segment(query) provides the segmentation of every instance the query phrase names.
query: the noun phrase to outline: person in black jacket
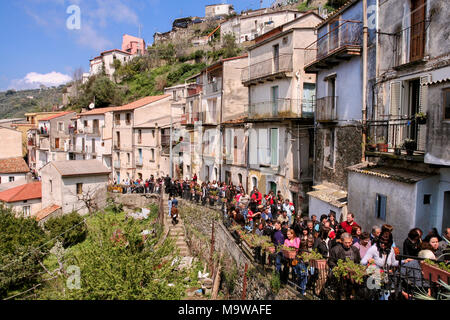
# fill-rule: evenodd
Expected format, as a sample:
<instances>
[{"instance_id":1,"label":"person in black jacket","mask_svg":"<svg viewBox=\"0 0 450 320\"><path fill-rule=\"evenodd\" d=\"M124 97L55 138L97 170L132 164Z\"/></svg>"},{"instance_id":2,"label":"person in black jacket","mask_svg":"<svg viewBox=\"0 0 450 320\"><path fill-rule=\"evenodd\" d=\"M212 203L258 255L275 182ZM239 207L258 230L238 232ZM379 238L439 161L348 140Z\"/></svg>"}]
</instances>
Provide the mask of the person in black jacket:
<instances>
[{"instance_id":1,"label":"person in black jacket","mask_svg":"<svg viewBox=\"0 0 450 320\"><path fill-rule=\"evenodd\" d=\"M329 249L328 244L329 240L328 235L331 229L329 228L322 228L319 232L319 236L318 241L319 239L317 246L317 252L321 254L324 258L327 258L329 254Z\"/></svg>"},{"instance_id":2,"label":"person in black jacket","mask_svg":"<svg viewBox=\"0 0 450 320\"><path fill-rule=\"evenodd\" d=\"M338 244L331 249L329 255L328 264L330 268L334 268L337 264L340 259L344 261L348 258L354 262L359 264L361 260L360 254L358 249L352 245L353 239L350 233L343 233L341 237L341 244Z\"/></svg>"},{"instance_id":3,"label":"person in black jacket","mask_svg":"<svg viewBox=\"0 0 450 320\"><path fill-rule=\"evenodd\" d=\"M403 244L403 254L407 256L412 256L417 257L419 252L421 249L420 248L422 241L421 237L422 237L423 232L419 228L415 228L411 230L410 230L408 234L408 236L405 240Z\"/></svg>"}]
</instances>

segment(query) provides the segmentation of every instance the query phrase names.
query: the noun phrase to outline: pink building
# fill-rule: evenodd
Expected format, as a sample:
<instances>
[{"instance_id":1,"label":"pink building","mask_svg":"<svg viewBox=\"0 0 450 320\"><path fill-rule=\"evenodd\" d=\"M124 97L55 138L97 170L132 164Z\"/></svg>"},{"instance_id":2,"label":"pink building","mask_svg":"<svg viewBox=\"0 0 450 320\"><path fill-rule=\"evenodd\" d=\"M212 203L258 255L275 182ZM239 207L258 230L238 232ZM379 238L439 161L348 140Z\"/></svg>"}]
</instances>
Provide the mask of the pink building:
<instances>
[{"instance_id":1,"label":"pink building","mask_svg":"<svg viewBox=\"0 0 450 320\"><path fill-rule=\"evenodd\" d=\"M145 54L146 52L146 45L144 39L139 38L125 34L124 36L123 34L122 51L124 51L130 53L133 55L138 54Z\"/></svg>"}]
</instances>

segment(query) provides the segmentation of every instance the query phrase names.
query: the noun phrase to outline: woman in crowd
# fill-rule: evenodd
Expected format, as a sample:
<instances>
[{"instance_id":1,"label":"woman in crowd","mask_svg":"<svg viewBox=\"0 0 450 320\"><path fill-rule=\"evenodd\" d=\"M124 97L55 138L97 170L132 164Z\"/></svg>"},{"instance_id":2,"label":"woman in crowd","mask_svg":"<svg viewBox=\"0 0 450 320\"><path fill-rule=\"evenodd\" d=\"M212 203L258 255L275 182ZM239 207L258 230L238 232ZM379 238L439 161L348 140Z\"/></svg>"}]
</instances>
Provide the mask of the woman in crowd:
<instances>
[{"instance_id":1,"label":"woman in crowd","mask_svg":"<svg viewBox=\"0 0 450 320\"><path fill-rule=\"evenodd\" d=\"M353 226L352 229L352 231L353 245L360 242L361 228L360 226Z\"/></svg>"},{"instance_id":2,"label":"woman in crowd","mask_svg":"<svg viewBox=\"0 0 450 320\"><path fill-rule=\"evenodd\" d=\"M420 250L420 248L422 241L421 237L422 237L423 232L418 228L414 228L409 231L408 235L403 244L403 254L407 256L410 256L417 257Z\"/></svg>"}]
</instances>

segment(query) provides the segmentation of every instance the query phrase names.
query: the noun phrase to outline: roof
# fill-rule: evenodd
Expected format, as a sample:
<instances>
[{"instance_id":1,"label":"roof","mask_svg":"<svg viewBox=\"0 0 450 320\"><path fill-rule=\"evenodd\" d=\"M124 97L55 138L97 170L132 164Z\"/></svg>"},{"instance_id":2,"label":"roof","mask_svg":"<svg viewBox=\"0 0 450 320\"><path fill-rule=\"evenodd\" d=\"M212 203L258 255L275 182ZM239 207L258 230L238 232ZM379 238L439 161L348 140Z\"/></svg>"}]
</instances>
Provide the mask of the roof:
<instances>
[{"instance_id":1,"label":"roof","mask_svg":"<svg viewBox=\"0 0 450 320\"><path fill-rule=\"evenodd\" d=\"M436 175L437 174L409 170L402 168L397 168L385 166L376 165L365 163L361 163L356 165L355 165L348 168L349 171L367 175L374 176L385 179L395 180L396 181L410 184L414 184L420 181L425 179Z\"/></svg>"},{"instance_id":2,"label":"roof","mask_svg":"<svg viewBox=\"0 0 450 320\"><path fill-rule=\"evenodd\" d=\"M450 78L449 77L442 79L428 82L421 84L424 85L432 85L439 84L443 83L448 82L450 81Z\"/></svg>"},{"instance_id":3,"label":"roof","mask_svg":"<svg viewBox=\"0 0 450 320\"><path fill-rule=\"evenodd\" d=\"M78 114L78 116L96 115L104 114L108 112L113 111L113 110L118 107L108 107L104 108L99 108L91 110L81 113Z\"/></svg>"},{"instance_id":4,"label":"roof","mask_svg":"<svg viewBox=\"0 0 450 320\"><path fill-rule=\"evenodd\" d=\"M308 195L325 202L330 204L338 208L344 207L347 203L347 192L341 190L336 186L326 183L322 183L324 184L313 186L315 190L307 193Z\"/></svg>"},{"instance_id":5,"label":"roof","mask_svg":"<svg viewBox=\"0 0 450 320\"><path fill-rule=\"evenodd\" d=\"M16 187L2 192L0 192L0 200L8 203L17 202L26 200L39 199L42 197L42 193L41 182L33 182Z\"/></svg>"},{"instance_id":6,"label":"roof","mask_svg":"<svg viewBox=\"0 0 450 320\"><path fill-rule=\"evenodd\" d=\"M150 120L144 123L137 125L134 126L134 128L139 128L143 129L148 128L155 128L157 123L159 128L170 126L171 122L171 120L170 116L166 115L164 116L153 119ZM178 119L173 118L172 119L172 123L174 124L176 123ZM181 119L181 118L179 119L180 121Z\"/></svg>"},{"instance_id":7,"label":"roof","mask_svg":"<svg viewBox=\"0 0 450 320\"><path fill-rule=\"evenodd\" d=\"M70 176L95 175L103 175L110 174L111 171L106 167L98 160L68 160L64 161L53 161L46 165L53 165L56 169L63 177Z\"/></svg>"},{"instance_id":8,"label":"roof","mask_svg":"<svg viewBox=\"0 0 450 320\"><path fill-rule=\"evenodd\" d=\"M163 99L172 96L168 94L165 95L153 96L146 97L133 102L119 107L113 108L115 109L111 111L125 111L132 110L145 106L149 104Z\"/></svg>"},{"instance_id":9,"label":"roof","mask_svg":"<svg viewBox=\"0 0 450 320\"><path fill-rule=\"evenodd\" d=\"M41 221L42 220L61 208L60 206L56 205L52 205L50 206L45 208L36 213L36 217L35 215L37 221Z\"/></svg>"},{"instance_id":10,"label":"roof","mask_svg":"<svg viewBox=\"0 0 450 320\"><path fill-rule=\"evenodd\" d=\"M65 111L67 112L62 112L58 114L53 115L45 118L40 119L37 121L49 121L53 119L61 117L75 112L71 111Z\"/></svg>"},{"instance_id":11,"label":"roof","mask_svg":"<svg viewBox=\"0 0 450 320\"><path fill-rule=\"evenodd\" d=\"M0 159L0 173L5 173L9 174L16 173L28 173L30 170L24 159L21 157L18 157L14 158Z\"/></svg>"},{"instance_id":12,"label":"roof","mask_svg":"<svg viewBox=\"0 0 450 320\"><path fill-rule=\"evenodd\" d=\"M113 50L109 50L101 52L100 55L93 58L88 61L91 61L96 60L100 58L105 54L112 52L118 52L128 55L132 55L131 53L124 51L123 51L119 49L111 49Z\"/></svg>"},{"instance_id":13,"label":"roof","mask_svg":"<svg viewBox=\"0 0 450 320\"><path fill-rule=\"evenodd\" d=\"M203 72L212 68L216 67L220 65L224 62L241 59L249 57L247 52L246 54L239 56L223 59L221 59L205 68L201 71Z\"/></svg>"}]
</instances>

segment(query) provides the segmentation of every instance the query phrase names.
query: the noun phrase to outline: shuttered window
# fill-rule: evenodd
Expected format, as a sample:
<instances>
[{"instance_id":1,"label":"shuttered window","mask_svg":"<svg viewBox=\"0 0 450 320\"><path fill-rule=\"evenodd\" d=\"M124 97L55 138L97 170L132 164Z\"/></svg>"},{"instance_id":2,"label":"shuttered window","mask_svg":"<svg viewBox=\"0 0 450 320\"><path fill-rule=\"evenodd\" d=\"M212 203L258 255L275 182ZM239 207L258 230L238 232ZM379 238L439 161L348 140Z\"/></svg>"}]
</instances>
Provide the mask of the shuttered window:
<instances>
[{"instance_id":1,"label":"shuttered window","mask_svg":"<svg viewBox=\"0 0 450 320\"><path fill-rule=\"evenodd\" d=\"M375 208L376 218L381 220L386 221L386 211L387 197L383 195L379 194L377 194L376 197L376 201Z\"/></svg>"},{"instance_id":2,"label":"shuttered window","mask_svg":"<svg viewBox=\"0 0 450 320\"><path fill-rule=\"evenodd\" d=\"M278 158L279 146L279 142L278 144L279 138L278 140L279 133L277 128L273 128L271 129L270 130L270 145L271 161L271 165L274 166L278 166Z\"/></svg>"},{"instance_id":3,"label":"shuttered window","mask_svg":"<svg viewBox=\"0 0 450 320\"><path fill-rule=\"evenodd\" d=\"M390 111L389 113L392 119L396 119L401 113L402 91L402 85L401 81L395 81L390 83Z\"/></svg>"}]
</instances>

